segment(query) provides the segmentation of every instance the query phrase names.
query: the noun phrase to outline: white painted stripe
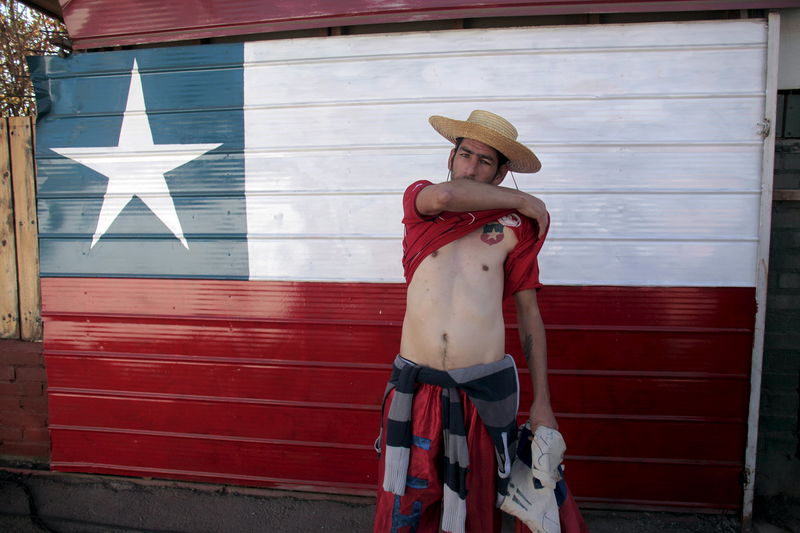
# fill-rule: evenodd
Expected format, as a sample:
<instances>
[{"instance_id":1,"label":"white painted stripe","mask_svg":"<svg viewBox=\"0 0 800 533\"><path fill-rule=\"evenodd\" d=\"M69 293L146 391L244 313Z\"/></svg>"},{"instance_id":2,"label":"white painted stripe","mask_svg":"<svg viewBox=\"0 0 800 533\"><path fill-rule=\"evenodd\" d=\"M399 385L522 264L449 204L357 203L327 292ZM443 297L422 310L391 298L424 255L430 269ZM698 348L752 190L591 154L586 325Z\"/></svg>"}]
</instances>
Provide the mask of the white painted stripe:
<instances>
[{"instance_id":1,"label":"white painted stripe","mask_svg":"<svg viewBox=\"0 0 800 533\"><path fill-rule=\"evenodd\" d=\"M760 192L760 141L745 145L700 145L695 143L679 145L648 145L644 146L619 144L607 146L570 144L545 146L536 151L543 164L542 170L535 175L521 174L516 176L519 188L533 193L548 192L604 192L657 193L661 191L690 193L695 192ZM248 194L338 192L371 194L402 193L409 182L421 177L435 181L446 180L446 167L442 162L449 149L444 143L433 147L407 146L338 149L334 150L248 150ZM510 179L505 186L514 186Z\"/></svg>"},{"instance_id":2,"label":"white painted stripe","mask_svg":"<svg viewBox=\"0 0 800 533\"><path fill-rule=\"evenodd\" d=\"M540 255L542 282L548 285L693 286L752 286L754 275L752 267L755 260L757 242L650 241L590 240L549 241ZM250 275L253 280L290 280L348 282L402 282L402 268L400 262L400 239L337 239L313 238L262 239L251 237L251 251L259 252L260 271ZM717 270L707 268L709 264L719 265ZM292 269L291 276L283 274L288 267Z\"/></svg>"},{"instance_id":3,"label":"white painted stripe","mask_svg":"<svg viewBox=\"0 0 800 533\"><path fill-rule=\"evenodd\" d=\"M766 49L766 24L762 21L710 21L694 22L543 27L524 29L462 30L383 35L368 35L318 39L292 39L249 44L245 51L245 63L299 61L324 62L329 59L354 58L374 59L394 55L447 53L452 54L496 52L500 54L508 50L538 50L564 54L596 49L604 53L609 50L668 48L699 49L707 48L756 47Z\"/></svg>"},{"instance_id":4,"label":"white painted stripe","mask_svg":"<svg viewBox=\"0 0 800 533\"><path fill-rule=\"evenodd\" d=\"M257 99L246 104L261 108L304 105L334 105L342 103L368 103L376 101L404 101L410 98L409 81L418 82L412 99L452 101L465 98L471 101L477 94L498 99L519 98L529 100L563 98L617 98L622 94L646 98L687 97L718 94L721 89L733 95L751 95L764 89L758 76L745 78L741 75L757 73L765 50L761 46L709 49L698 55L697 49L654 48L633 50L625 49L594 49L546 52L522 48L497 52L491 50L469 53L452 52L405 55L392 54L310 62L270 63L267 58L253 58L246 66L264 80L281 80L280 84L265 84ZM495 80L506 78L512 62L528 66L515 71L513 84L507 84L502 95L497 93ZM659 92L652 93L654 78L659 80ZM705 69L710 60L719 65L719 69ZM448 80L471 80L471 83L454 83ZM522 34L517 31L508 33L512 39ZM420 77L415 80L407 80L409 73Z\"/></svg>"},{"instance_id":5,"label":"white painted stripe","mask_svg":"<svg viewBox=\"0 0 800 533\"><path fill-rule=\"evenodd\" d=\"M553 220L548 240L575 239L742 241L748 242L757 240L757 229L747 222L758 215L759 193L753 192L748 194L658 194L548 193L540 195L547 204ZM300 238L307 236L334 239L342 237L357 238L396 239L403 235L401 194L297 194L264 195L256 193L248 197L251 209L260 214L256 232L251 228L248 238Z\"/></svg>"},{"instance_id":6,"label":"white painted stripe","mask_svg":"<svg viewBox=\"0 0 800 533\"><path fill-rule=\"evenodd\" d=\"M426 120L432 113L464 118L472 108L487 108L508 117L519 128L521 140L538 152L544 168L537 176L517 175L519 185L547 201L554 223L542 256L542 280L549 284L753 286L761 181L761 140L757 125L764 115L765 26L761 22L729 21L416 33L249 43L245 47L245 130L250 271L252 279L364 281L400 281L401 193L413 179L444 180L449 145L431 129Z\"/></svg>"},{"instance_id":7,"label":"white painted stripe","mask_svg":"<svg viewBox=\"0 0 800 533\"><path fill-rule=\"evenodd\" d=\"M536 149L537 142L574 143L591 143L600 140L617 144L659 144L708 142L745 144L758 140L756 123L763 119L763 98L729 98L599 100L510 101L486 102L477 95L474 100L466 102L379 103L367 105L341 105L323 108L311 106L263 109L246 108L246 141L248 149L296 150L322 147L326 148L375 147L389 151L396 144L420 143L424 146L441 146L441 139L428 123L427 118L433 113L466 118L470 110L477 107L489 107L504 116L513 117L521 129L520 141Z\"/></svg>"}]
</instances>

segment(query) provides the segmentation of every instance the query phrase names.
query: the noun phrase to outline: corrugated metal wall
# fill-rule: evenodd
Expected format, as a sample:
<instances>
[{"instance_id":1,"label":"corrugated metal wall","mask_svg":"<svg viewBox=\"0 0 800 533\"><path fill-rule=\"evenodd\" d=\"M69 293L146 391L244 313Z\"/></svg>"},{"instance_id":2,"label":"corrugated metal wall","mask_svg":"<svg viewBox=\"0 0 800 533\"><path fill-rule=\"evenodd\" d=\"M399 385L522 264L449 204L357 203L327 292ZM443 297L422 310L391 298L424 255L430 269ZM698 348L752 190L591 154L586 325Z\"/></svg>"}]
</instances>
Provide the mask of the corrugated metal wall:
<instances>
[{"instance_id":1,"label":"corrugated metal wall","mask_svg":"<svg viewBox=\"0 0 800 533\"><path fill-rule=\"evenodd\" d=\"M388 371L387 356L397 349L404 297L402 285L241 282L239 288L199 282L45 278L47 332L46 343L54 469L97 472L364 493L372 492L377 466L371 444L377 430L379 400ZM539 298L548 327L553 404L568 443L567 470L572 490L582 503L735 509L739 504L746 417L753 303L751 290L547 287ZM509 350L521 363L512 310L507 308ZM163 299L142 306L143 291L160 293ZM531 395L523 375L523 406Z\"/></svg>"},{"instance_id":2,"label":"corrugated metal wall","mask_svg":"<svg viewBox=\"0 0 800 533\"><path fill-rule=\"evenodd\" d=\"M292 2L265 2L261 0L231 0L199 3L189 0L177 0L167 3L156 0L140 0L136 2L120 2L112 0L60 0L64 19L76 49L87 49L175 41L305 30L327 36L329 27L407 22L421 22L471 18L536 16L601 14L686 12L691 11L766 9L795 6L791 0L674 0L627 1L609 0L506 0L502 2L474 0L404 0L400 2L376 2L372 0L352 0Z\"/></svg>"},{"instance_id":3,"label":"corrugated metal wall","mask_svg":"<svg viewBox=\"0 0 800 533\"><path fill-rule=\"evenodd\" d=\"M371 446L377 428L379 400L398 341L404 305L400 266L400 194L414 178L443 179L448 148L425 123L431 113L465 117L473 107L488 108L510 117L545 164L536 178L518 177L521 186L547 200L554 224L543 252L541 304L548 329L554 405L568 443L567 474L578 499L597 504L734 509L740 506L753 328L761 147L757 124L764 116L765 23L763 21L470 31L249 43L237 61L236 46L115 52L44 61L38 75L48 74L52 108L39 119L39 154L45 335L54 468L352 492L372 491L377 466ZM117 176L122 195L132 195L93 247L91 243L106 199L108 179L75 161L78 148L95 147L93 159L107 160L118 137L144 135L142 117L147 117L153 144L223 144L166 177L188 249L155 211L134 197L142 185L136 173ZM214 228L239 228L246 218L247 235L221 231L231 243L247 241L247 252L216 244ZM134 56L142 76L143 104L131 109L132 68ZM238 113L231 95L240 83L243 133L220 117ZM130 150L131 165L145 168L153 153ZM518 354L512 309L507 309L510 353Z\"/></svg>"},{"instance_id":4,"label":"corrugated metal wall","mask_svg":"<svg viewBox=\"0 0 800 533\"><path fill-rule=\"evenodd\" d=\"M396 236L402 231L399 195L414 178L446 179L442 145L426 120L431 113L465 118L472 108L489 108L520 123L521 140L534 147L545 165L539 174L517 176L520 188L543 196L555 222L542 258L542 278L548 284L630 285L754 286L762 141L757 128L764 115L765 26L759 22L720 22L561 27L513 30L470 30L385 36L293 40L245 44L245 136L248 211L273 215L248 217L250 277L263 279L403 281Z\"/></svg>"}]
</instances>

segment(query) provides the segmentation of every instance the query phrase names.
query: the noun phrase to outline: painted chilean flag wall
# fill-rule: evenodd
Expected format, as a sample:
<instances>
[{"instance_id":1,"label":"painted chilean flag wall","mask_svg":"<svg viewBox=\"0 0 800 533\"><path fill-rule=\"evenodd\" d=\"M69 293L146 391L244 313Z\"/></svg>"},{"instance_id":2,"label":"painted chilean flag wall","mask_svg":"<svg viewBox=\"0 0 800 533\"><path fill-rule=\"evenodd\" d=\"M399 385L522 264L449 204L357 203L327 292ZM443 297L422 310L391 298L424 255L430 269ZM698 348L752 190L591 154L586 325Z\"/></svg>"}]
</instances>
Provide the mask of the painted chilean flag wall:
<instances>
[{"instance_id":1,"label":"painted chilean flag wall","mask_svg":"<svg viewBox=\"0 0 800 533\"><path fill-rule=\"evenodd\" d=\"M540 174L515 176L520 188L541 196L549 206L553 225L541 256L541 303L548 332L553 403L568 445L566 465L570 485L582 504L717 509L741 508L751 357L754 334L762 143L758 125L765 115L766 22L724 21L455 31L319 38L118 51L32 59L38 101L37 160L43 309L53 469L365 494L376 487L377 462L372 445L378 429L380 400L399 341L405 294L401 264L401 193L412 180L445 180L449 146L426 122L431 113L463 118L475 107L508 116L544 164ZM508 350L520 359L512 304L507 308Z\"/></svg>"}]
</instances>

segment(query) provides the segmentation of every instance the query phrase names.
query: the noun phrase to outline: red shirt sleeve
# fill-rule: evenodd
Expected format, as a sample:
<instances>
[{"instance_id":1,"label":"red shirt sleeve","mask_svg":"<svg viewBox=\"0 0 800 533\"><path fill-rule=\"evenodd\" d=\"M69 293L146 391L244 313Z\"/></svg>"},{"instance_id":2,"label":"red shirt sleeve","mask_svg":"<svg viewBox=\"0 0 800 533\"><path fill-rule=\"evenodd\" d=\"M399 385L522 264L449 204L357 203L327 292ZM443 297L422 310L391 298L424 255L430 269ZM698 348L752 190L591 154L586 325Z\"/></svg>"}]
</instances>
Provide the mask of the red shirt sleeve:
<instances>
[{"instance_id":1,"label":"red shirt sleeve","mask_svg":"<svg viewBox=\"0 0 800 533\"><path fill-rule=\"evenodd\" d=\"M517 232L518 243L506 259L505 268L504 299L517 292L528 289L538 289L542 287L539 277L538 255L543 245L549 229L549 224L541 238L537 236L537 226L530 218L522 217L523 223L517 228L513 228Z\"/></svg>"},{"instance_id":2,"label":"red shirt sleeve","mask_svg":"<svg viewBox=\"0 0 800 533\"><path fill-rule=\"evenodd\" d=\"M404 212L403 223L407 225L415 222L426 221L430 220L435 217L421 215L416 208L416 200L418 195L423 189L432 184L432 182L425 180L418 180L410 185L406 190L403 197L403 208Z\"/></svg>"}]
</instances>

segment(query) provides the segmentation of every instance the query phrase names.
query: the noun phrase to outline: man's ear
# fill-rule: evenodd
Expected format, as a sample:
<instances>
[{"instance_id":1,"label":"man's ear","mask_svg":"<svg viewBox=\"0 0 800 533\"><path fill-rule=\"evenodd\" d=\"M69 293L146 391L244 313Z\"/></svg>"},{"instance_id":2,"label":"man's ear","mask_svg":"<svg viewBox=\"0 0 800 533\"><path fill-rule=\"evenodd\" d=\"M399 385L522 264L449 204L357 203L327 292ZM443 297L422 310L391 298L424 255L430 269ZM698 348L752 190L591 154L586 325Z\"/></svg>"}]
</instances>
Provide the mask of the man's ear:
<instances>
[{"instance_id":1,"label":"man's ear","mask_svg":"<svg viewBox=\"0 0 800 533\"><path fill-rule=\"evenodd\" d=\"M456 152L456 148L453 148L450 153L450 155L448 159L448 171L452 171L453 162Z\"/></svg>"},{"instance_id":2,"label":"man's ear","mask_svg":"<svg viewBox=\"0 0 800 533\"><path fill-rule=\"evenodd\" d=\"M498 186L504 179L508 171L507 164L502 164L498 169L496 175L491 183Z\"/></svg>"}]
</instances>

